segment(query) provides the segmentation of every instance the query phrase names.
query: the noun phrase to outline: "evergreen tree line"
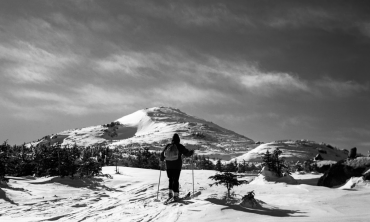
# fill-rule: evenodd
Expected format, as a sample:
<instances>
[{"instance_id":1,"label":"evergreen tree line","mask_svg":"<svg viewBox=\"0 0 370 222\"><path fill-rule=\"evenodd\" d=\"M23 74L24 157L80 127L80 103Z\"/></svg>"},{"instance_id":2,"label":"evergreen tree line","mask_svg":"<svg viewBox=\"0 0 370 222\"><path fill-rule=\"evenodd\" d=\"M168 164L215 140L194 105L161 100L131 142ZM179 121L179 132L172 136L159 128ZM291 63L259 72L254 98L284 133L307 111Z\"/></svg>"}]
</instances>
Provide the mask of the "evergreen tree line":
<instances>
[{"instance_id":1,"label":"evergreen tree line","mask_svg":"<svg viewBox=\"0 0 370 222\"><path fill-rule=\"evenodd\" d=\"M298 172L304 171L305 172L309 172L316 171L314 172L324 173L330 168L331 164L323 165L319 167L317 163L314 159L308 159L304 161L286 161L282 158L280 158L282 151L277 148L271 153L267 150L266 153L262 155L263 165L263 166L267 166L270 171L275 172L277 176L282 176L284 172L285 173Z\"/></svg>"},{"instance_id":2,"label":"evergreen tree line","mask_svg":"<svg viewBox=\"0 0 370 222\"><path fill-rule=\"evenodd\" d=\"M67 176L74 177L95 176L101 174L102 166L122 166L152 169L163 169L160 162L160 152L152 152L147 148L131 147L134 149L119 149L121 148L111 149L105 145L100 145L88 147L81 147L76 145L70 146L63 146L59 143L53 144L40 144L36 146L16 145L12 146L4 142L0 147L0 181L5 180L5 176L59 176L63 177ZM247 171L260 170L255 165L244 161L241 163L233 162L223 165L219 159L215 165L209 157L194 155L193 160L193 166L195 170L216 170L222 172L238 172L242 173ZM183 169L191 169L192 165L192 158L183 158ZM116 168L117 173L119 168Z\"/></svg>"},{"instance_id":3,"label":"evergreen tree line","mask_svg":"<svg viewBox=\"0 0 370 222\"><path fill-rule=\"evenodd\" d=\"M215 170L222 172L233 172L242 173L249 172L260 171L261 170L261 166L257 166L253 163L252 162L248 162L244 160L243 161L239 163L235 160L235 161L224 164L221 163L221 160L217 160L216 164L215 165Z\"/></svg>"},{"instance_id":4,"label":"evergreen tree line","mask_svg":"<svg viewBox=\"0 0 370 222\"><path fill-rule=\"evenodd\" d=\"M113 164L110 165L132 167L150 169L159 169L160 167L160 153L156 152L151 152L150 153L149 148L138 148L126 150L116 148L112 151L113 153L112 158Z\"/></svg>"},{"instance_id":5,"label":"evergreen tree line","mask_svg":"<svg viewBox=\"0 0 370 222\"><path fill-rule=\"evenodd\" d=\"M143 168L150 169L164 169L164 166L161 166L160 159L160 152L149 151L149 148L130 147L133 149L119 149L117 148L112 151L113 152L110 165ZM184 158L183 161L183 169L188 169L201 170L216 170L222 172L237 172L242 173L252 171L258 171L262 168L256 166L252 163L249 163L245 161L241 163L233 162L226 164L221 163L220 158L215 164L211 161L209 157L202 155L194 155L194 157Z\"/></svg>"},{"instance_id":6,"label":"evergreen tree line","mask_svg":"<svg viewBox=\"0 0 370 222\"><path fill-rule=\"evenodd\" d=\"M229 163L225 164L221 162L221 159L218 159L215 164L211 161L209 157L205 156L201 156L195 155L194 158L194 169L203 170L215 170L221 172L235 172L242 173L254 171L258 171L262 168L256 166L254 163L246 162L244 159L242 162L238 163L236 160ZM189 158L184 161L184 168L189 169L191 163L191 159Z\"/></svg>"},{"instance_id":7,"label":"evergreen tree line","mask_svg":"<svg viewBox=\"0 0 370 222\"><path fill-rule=\"evenodd\" d=\"M142 168L151 169L164 169L164 166L161 166L160 159L160 152L153 152L149 151L149 148L140 148L136 147L135 149L126 150L119 149L117 148L113 150L113 162L118 166L122 166ZM213 163L209 158L209 157L194 155L193 164L194 169L212 170L215 169L215 165ZM183 169L191 169L192 159L191 157L189 158L183 158Z\"/></svg>"},{"instance_id":8,"label":"evergreen tree line","mask_svg":"<svg viewBox=\"0 0 370 222\"><path fill-rule=\"evenodd\" d=\"M32 175L37 176L69 176L73 177L78 174L80 177L89 176L96 176L101 172L102 166L108 164L111 157L110 150L106 147L99 146L93 147L78 147L77 145L71 146L62 146L58 143L51 145L42 144L37 146L27 146L23 145L19 146L16 145L12 146L4 142L0 147L0 180L5 180L5 176L28 176Z\"/></svg>"}]
</instances>

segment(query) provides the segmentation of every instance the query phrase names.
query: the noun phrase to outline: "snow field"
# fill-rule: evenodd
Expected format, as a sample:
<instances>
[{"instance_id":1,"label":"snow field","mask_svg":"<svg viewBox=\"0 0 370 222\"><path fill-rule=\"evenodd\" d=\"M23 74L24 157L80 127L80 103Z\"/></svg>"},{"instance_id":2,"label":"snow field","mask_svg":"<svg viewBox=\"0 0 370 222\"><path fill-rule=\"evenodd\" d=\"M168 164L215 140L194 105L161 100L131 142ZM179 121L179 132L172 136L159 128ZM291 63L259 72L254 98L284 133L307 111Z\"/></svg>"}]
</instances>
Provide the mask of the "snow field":
<instances>
[{"instance_id":1,"label":"snow field","mask_svg":"<svg viewBox=\"0 0 370 222\"><path fill-rule=\"evenodd\" d=\"M209 186L212 181L207 178L217 172L214 171L202 170L194 171L195 185L195 196L191 199L165 206L163 202L167 197L167 187L168 179L165 171L161 171L161 179L160 190L158 198L160 202L156 202L159 175L159 171L144 169L120 167L120 175L115 174L115 167L103 167L103 174L112 174L113 178L101 177L80 180L74 179L53 177L45 178L27 178L11 177L8 188L2 187L5 198L0 198L0 221L123 221L127 222L140 221L144 222L153 221L292 221L367 221L370 216L368 209L370 202L370 190L367 185L352 191L308 185L315 184L321 175L306 174L306 175L292 174L300 185L289 185L285 183L266 182L259 184L248 184L233 188L235 196L227 201L224 198L227 189L222 186ZM246 208L239 205L241 197L253 189L255 193L255 197L261 204L261 208ZM181 193L183 195L192 190L192 170L183 170L180 177ZM250 180L254 177L249 175L241 179Z\"/></svg>"}]
</instances>

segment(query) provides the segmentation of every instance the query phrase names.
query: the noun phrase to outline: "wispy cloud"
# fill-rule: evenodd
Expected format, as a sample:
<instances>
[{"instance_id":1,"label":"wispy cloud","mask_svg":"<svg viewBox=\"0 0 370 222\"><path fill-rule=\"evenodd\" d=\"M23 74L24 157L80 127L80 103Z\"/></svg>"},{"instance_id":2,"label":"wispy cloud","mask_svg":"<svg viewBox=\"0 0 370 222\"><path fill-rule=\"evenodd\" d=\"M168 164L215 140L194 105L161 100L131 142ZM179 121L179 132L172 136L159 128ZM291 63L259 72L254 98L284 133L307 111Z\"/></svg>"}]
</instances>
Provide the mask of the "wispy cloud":
<instances>
[{"instance_id":1,"label":"wispy cloud","mask_svg":"<svg viewBox=\"0 0 370 222\"><path fill-rule=\"evenodd\" d=\"M60 102L68 102L72 101L72 100L66 97L55 93L42 91L34 90L18 90L14 92L12 92L12 94L13 96L19 99L21 98L29 100L30 99L49 102L49 101Z\"/></svg>"},{"instance_id":2,"label":"wispy cloud","mask_svg":"<svg viewBox=\"0 0 370 222\"><path fill-rule=\"evenodd\" d=\"M218 3L203 5L197 5L185 4L181 2L171 2L168 4L162 4L162 5L150 3L146 1L136 1L129 4L133 6L138 10L152 17L166 19L170 18L171 22L173 22L179 25L186 27L194 26L203 27L210 27L221 30L226 28L226 29L230 26L238 25L253 26L254 24L249 20L247 16L243 15L237 15L230 10L227 6L227 4ZM218 28L222 27L222 29Z\"/></svg>"},{"instance_id":3,"label":"wispy cloud","mask_svg":"<svg viewBox=\"0 0 370 222\"><path fill-rule=\"evenodd\" d=\"M137 70L138 68L151 66L151 64L153 61L153 56L141 54L142 53L130 52L123 52L125 53L113 55L107 58L96 61L96 65L98 70L102 72L113 73L117 73L135 76L137 73L138 75Z\"/></svg>"},{"instance_id":4,"label":"wispy cloud","mask_svg":"<svg viewBox=\"0 0 370 222\"><path fill-rule=\"evenodd\" d=\"M7 77L12 80L19 83L46 83L58 78L57 73L61 69L76 61L73 55L62 55L46 51L46 50L35 46L28 42L18 41L12 46L5 46L0 44L0 59L5 60L5 66L2 68L0 68L0 73L2 73Z\"/></svg>"},{"instance_id":5,"label":"wispy cloud","mask_svg":"<svg viewBox=\"0 0 370 222\"><path fill-rule=\"evenodd\" d=\"M8 113L5 111L9 111L11 113L7 116L10 118L19 119L30 121L41 121L50 118L50 116L47 116L45 112L40 111L34 106L28 106L23 103L23 104L14 101L0 96L0 106L3 112L4 113Z\"/></svg>"},{"instance_id":6,"label":"wispy cloud","mask_svg":"<svg viewBox=\"0 0 370 222\"><path fill-rule=\"evenodd\" d=\"M88 84L79 89L75 90L76 94L75 94L77 98L75 103L79 104L80 106L95 107L95 111L91 112L111 112L110 110L124 106L129 106L144 101L140 97L140 93L135 94L135 92L131 92L128 90L116 88L117 89L110 89L106 87L99 86L91 84Z\"/></svg>"},{"instance_id":7,"label":"wispy cloud","mask_svg":"<svg viewBox=\"0 0 370 222\"><path fill-rule=\"evenodd\" d=\"M368 147L370 147L370 141L366 142L361 142L360 145ZM369 152L368 154L370 154ZM370 151L370 150L369 149L369 151Z\"/></svg>"},{"instance_id":8,"label":"wispy cloud","mask_svg":"<svg viewBox=\"0 0 370 222\"><path fill-rule=\"evenodd\" d=\"M323 92L329 92L336 96L343 97L352 95L358 93L369 91L370 87L369 86L369 82L366 82L362 84L352 81L341 81L337 80L327 77L324 78L319 80L315 80L315 86Z\"/></svg>"},{"instance_id":9,"label":"wispy cloud","mask_svg":"<svg viewBox=\"0 0 370 222\"><path fill-rule=\"evenodd\" d=\"M301 91L305 92L309 91L309 87L302 81L297 77L295 77L286 73L268 73L256 72L255 74L249 75L245 75L241 76L241 81L244 86L249 89L253 92L270 94L279 91L286 91L290 92L295 91Z\"/></svg>"},{"instance_id":10,"label":"wispy cloud","mask_svg":"<svg viewBox=\"0 0 370 222\"><path fill-rule=\"evenodd\" d=\"M213 27L223 26L227 24L240 24L248 26L253 26L253 23L249 20L247 16L237 15L230 11L226 5L222 4L216 4L205 7L188 7L178 6L179 10L173 11L172 17L177 18L177 21L186 24L200 26L215 26Z\"/></svg>"},{"instance_id":11,"label":"wispy cloud","mask_svg":"<svg viewBox=\"0 0 370 222\"><path fill-rule=\"evenodd\" d=\"M144 75L147 69L152 71L151 75L159 78L163 78L163 85L172 84L173 81L180 78L185 83L194 87L201 87L202 83L211 89L222 89L225 84L237 86L235 90L245 90L263 96L270 96L280 92L296 93L297 91L306 94L319 96L326 95L329 91L332 95L339 96L346 96L365 91L369 89L368 83L360 84L353 81L342 81L329 78L323 78L315 80L305 80L296 75L285 73L263 72L255 65L246 61L230 61L217 58L213 56L201 55L202 60L196 60L175 50L167 50L162 53L123 52L95 62L98 71L102 73L115 73L119 75L140 76ZM199 84L193 83L194 74L196 74ZM222 77L223 82L211 81Z\"/></svg>"},{"instance_id":12,"label":"wispy cloud","mask_svg":"<svg viewBox=\"0 0 370 222\"><path fill-rule=\"evenodd\" d=\"M370 136L370 130L369 128L361 127L349 127L351 128L343 129L344 132L350 132L358 134L364 136Z\"/></svg>"},{"instance_id":13,"label":"wispy cloud","mask_svg":"<svg viewBox=\"0 0 370 222\"><path fill-rule=\"evenodd\" d=\"M313 116L300 115L298 116L284 116L286 117L281 116L279 120L279 125L283 128L296 127L303 126L306 128L315 128L314 123L317 123L317 118L311 117Z\"/></svg>"},{"instance_id":14,"label":"wispy cloud","mask_svg":"<svg viewBox=\"0 0 370 222\"><path fill-rule=\"evenodd\" d=\"M337 15L336 11L321 8L317 7L318 8L310 7L294 7L287 10L283 10L282 8L278 8L266 17L265 23L270 26L276 28L299 28L303 26L309 26L320 27L326 29L330 29L330 24L331 24L339 19L342 19L342 16Z\"/></svg>"},{"instance_id":15,"label":"wispy cloud","mask_svg":"<svg viewBox=\"0 0 370 222\"><path fill-rule=\"evenodd\" d=\"M308 91L308 87L306 83L295 76L285 73L268 73L261 71L255 66L245 61L235 62L225 61L212 56L202 55L202 61L198 61L177 52L174 53L170 50L162 54L152 53L146 54L142 53L124 52L96 62L98 70L102 71L111 72L128 75L141 75L143 68L149 68L158 72L162 73L162 78L167 78L168 84L174 79L179 78L191 85L190 80L194 78L195 73L199 81L205 81L207 85L217 88L226 83L224 82L214 82L209 79L220 76L228 83L239 85L239 88L252 91L258 94L275 93L279 91L296 91L294 90Z\"/></svg>"},{"instance_id":16,"label":"wispy cloud","mask_svg":"<svg viewBox=\"0 0 370 222\"><path fill-rule=\"evenodd\" d=\"M70 91L66 94L61 95L51 92L36 90L22 90L12 93L13 97L24 100L28 100L27 104L12 106L18 112L22 112L23 108L28 107L33 107L40 112L57 112L69 115L84 115L93 113L110 112L115 112L124 106L128 106L141 101L136 96L123 90L121 91L114 91L90 84L88 84L78 89Z\"/></svg>"},{"instance_id":17,"label":"wispy cloud","mask_svg":"<svg viewBox=\"0 0 370 222\"><path fill-rule=\"evenodd\" d=\"M360 21L362 22L358 22L357 24L360 30L365 36L370 37L370 21Z\"/></svg>"},{"instance_id":18,"label":"wispy cloud","mask_svg":"<svg viewBox=\"0 0 370 222\"><path fill-rule=\"evenodd\" d=\"M18 105L13 107L18 114L27 110L34 104L38 112L58 112L70 115L84 115L94 113L118 112L119 110L134 104L176 104L180 106L184 104L240 104L245 103L235 95L252 92L255 96L264 97L274 97L282 93L288 93L298 96L303 95L320 96L330 92L336 96L346 96L369 90L368 86L349 81L341 81L328 78L310 81L304 80L294 74L267 72L261 71L255 64L242 60L230 61L200 53L196 59L172 48L166 48L162 52L150 53L135 51L121 51L100 59L90 59L91 67L83 70L86 74L90 72L94 73L94 79L84 79L77 88L67 87L58 93L50 92L48 88L44 90L26 89L8 95L19 101ZM32 45L21 42L12 48L3 46L0 50L5 53L8 59L14 60L19 57L18 63L9 69L13 71L13 75L6 75L19 83L29 83L48 84L59 77L58 73L68 73L68 67L76 63L76 57L52 53ZM292 119L283 124L297 124L297 119ZM70 78L64 81L72 83L74 79ZM14 75L16 70L21 70L18 75ZM28 103L20 105L26 98ZM29 70L36 70L33 75ZM25 110L19 107L28 107Z\"/></svg>"},{"instance_id":19,"label":"wispy cloud","mask_svg":"<svg viewBox=\"0 0 370 222\"><path fill-rule=\"evenodd\" d=\"M190 104L219 104L236 103L240 103L230 96L226 94L221 93L213 89L201 88L186 84L178 83L176 84L170 84L163 88L157 88L152 91L152 100L159 100L165 103Z\"/></svg>"}]
</instances>

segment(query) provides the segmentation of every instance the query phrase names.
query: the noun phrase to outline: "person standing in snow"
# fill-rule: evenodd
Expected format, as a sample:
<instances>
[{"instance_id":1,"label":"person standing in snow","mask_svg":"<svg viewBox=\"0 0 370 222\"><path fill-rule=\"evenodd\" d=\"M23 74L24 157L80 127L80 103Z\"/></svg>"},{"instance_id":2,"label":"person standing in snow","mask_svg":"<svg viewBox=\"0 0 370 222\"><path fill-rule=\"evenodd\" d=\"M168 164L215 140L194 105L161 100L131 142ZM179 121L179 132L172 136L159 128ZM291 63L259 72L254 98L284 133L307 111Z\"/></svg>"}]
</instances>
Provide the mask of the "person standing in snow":
<instances>
[{"instance_id":1,"label":"person standing in snow","mask_svg":"<svg viewBox=\"0 0 370 222\"><path fill-rule=\"evenodd\" d=\"M166 166L167 175L169 179L169 198L173 197L175 201L179 199L179 179L182 167L182 155L189 157L194 154L194 150L189 150L185 148L181 143L180 145L180 139L179 135L175 133L172 139L172 143L167 145L164 149L161 154L160 160L163 161L165 160Z\"/></svg>"}]
</instances>

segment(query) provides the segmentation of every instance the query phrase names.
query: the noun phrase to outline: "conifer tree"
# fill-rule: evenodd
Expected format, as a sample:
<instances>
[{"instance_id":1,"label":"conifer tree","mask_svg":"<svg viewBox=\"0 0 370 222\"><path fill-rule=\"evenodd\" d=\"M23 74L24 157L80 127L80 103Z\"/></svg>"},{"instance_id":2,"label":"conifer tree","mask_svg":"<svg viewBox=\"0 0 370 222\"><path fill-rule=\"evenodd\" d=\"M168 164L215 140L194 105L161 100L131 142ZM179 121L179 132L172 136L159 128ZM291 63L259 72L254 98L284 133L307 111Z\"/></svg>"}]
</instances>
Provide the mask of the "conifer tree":
<instances>
[{"instance_id":1,"label":"conifer tree","mask_svg":"<svg viewBox=\"0 0 370 222\"><path fill-rule=\"evenodd\" d=\"M203 156L201 160L200 161L200 168L203 169L208 170L212 170L214 169L214 165L210 160L208 156L207 158Z\"/></svg>"},{"instance_id":2,"label":"conifer tree","mask_svg":"<svg viewBox=\"0 0 370 222\"><path fill-rule=\"evenodd\" d=\"M247 166L248 166L246 161L243 159L243 164L242 162L241 169L242 173L245 173L247 170Z\"/></svg>"},{"instance_id":3,"label":"conifer tree","mask_svg":"<svg viewBox=\"0 0 370 222\"><path fill-rule=\"evenodd\" d=\"M281 177L284 169L289 173L289 171L287 171L288 167L284 164L284 160L279 158L280 154L281 156L282 151L277 148L277 149L274 150L272 154L267 150L263 157L263 161L265 166L267 166L270 171L274 172L277 176Z\"/></svg>"},{"instance_id":4,"label":"conifer tree","mask_svg":"<svg viewBox=\"0 0 370 222\"><path fill-rule=\"evenodd\" d=\"M228 172L225 172L221 174L217 174L213 176L211 176L208 178L216 181L216 182L212 184L210 184L211 188L213 185L219 186L217 185L222 185L226 187L227 189L227 196L230 197L230 190L235 186L237 186L248 183L247 181L239 180L238 180L236 175L232 173Z\"/></svg>"},{"instance_id":5,"label":"conifer tree","mask_svg":"<svg viewBox=\"0 0 370 222\"><path fill-rule=\"evenodd\" d=\"M272 161L273 162L270 152L269 151L269 150L267 150L263 157L264 166L268 167L270 171L271 169L272 171L273 165Z\"/></svg>"},{"instance_id":6,"label":"conifer tree","mask_svg":"<svg viewBox=\"0 0 370 222\"><path fill-rule=\"evenodd\" d=\"M5 176L7 173L8 154L8 151L9 147L6 141L1 145L0 146L0 182L2 181L6 181Z\"/></svg>"},{"instance_id":7,"label":"conifer tree","mask_svg":"<svg viewBox=\"0 0 370 222\"><path fill-rule=\"evenodd\" d=\"M222 164L220 159L218 159L215 166L215 170L221 172L222 172Z\"/></svg>"}]
</instances>

